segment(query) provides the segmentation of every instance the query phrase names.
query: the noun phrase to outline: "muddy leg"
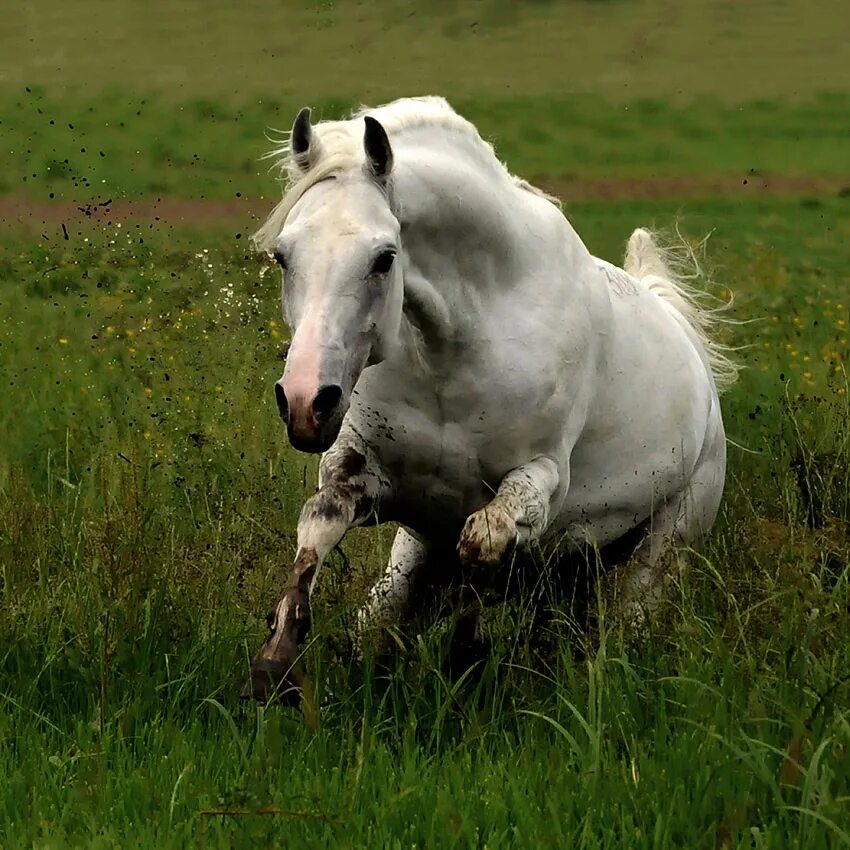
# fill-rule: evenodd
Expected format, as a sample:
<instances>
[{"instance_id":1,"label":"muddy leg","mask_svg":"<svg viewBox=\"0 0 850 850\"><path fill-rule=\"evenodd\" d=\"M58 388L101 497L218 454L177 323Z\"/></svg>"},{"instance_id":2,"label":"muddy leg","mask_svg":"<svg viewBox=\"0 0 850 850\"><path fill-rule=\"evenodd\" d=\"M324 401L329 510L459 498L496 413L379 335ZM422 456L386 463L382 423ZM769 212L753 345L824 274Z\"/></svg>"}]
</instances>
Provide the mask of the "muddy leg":
<instances>
[{"instance_id":1,"label":"muddy leg","mask_svg":"<svg viewBox=\"0 0 850 850\"><path fill-rule=\"evenodd\" d=\"M362 524L370 517L384 488L382 475L368 468L365 453L350 447L331 450L323 459L320 471L320 488L302 509L297 528L297 554L290 578L268 616L269 636L251 665L250 678L243 690L243 696L265 701L276 695L284 702L297 702L306 674L300 654L311 625L310 597L323 561L350 528Z\"/></svg>"},{"instance_id":2,"label":"muddy leg","mask_svg":"<svg viewBox=\"0 0 850 850\"><path fill-rule=\"evenodd\" d=\"M523 545L540 538L549 523L550 504L556 491L566 492L567 482L562 480L555 463L550 458L540 457L508 473L502 481L493 500L468 518L461 534L457 549L461 562L465 565L495 566L502 562L516 545Z\"/></svg>"}]
</instances>

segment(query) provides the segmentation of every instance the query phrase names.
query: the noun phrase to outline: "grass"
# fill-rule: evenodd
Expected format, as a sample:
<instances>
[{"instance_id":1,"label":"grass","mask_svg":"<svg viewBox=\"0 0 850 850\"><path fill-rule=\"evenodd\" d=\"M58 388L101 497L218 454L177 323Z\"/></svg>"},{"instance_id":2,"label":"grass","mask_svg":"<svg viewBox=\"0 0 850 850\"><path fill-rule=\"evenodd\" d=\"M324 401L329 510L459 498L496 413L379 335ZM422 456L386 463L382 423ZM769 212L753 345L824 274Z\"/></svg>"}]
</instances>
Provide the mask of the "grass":
<instances>
[{"instance_id":1,"label":"grass","mask_svg":"<svg viewBox=\"0 0 850 850\"><path fill-rule=\"evenodd\" d=\"M358 101L332 98L298 100L277 95L218 101L199 97L175 104L155 91L129 95L123 90L63 99L39 87L0 93L0 141L6 160L0 179L0 189L44 201L67 199L81 204L142 195L174 195L190 198L276 197L277 189L262 156L272 146L263 137L270 126L288 130L298 109L308 101L322 118L346 115ZM846 128L850 119L850 94L818 95L784 107L760 99L731 106L712 98L675 106L650 97L622 106L594 96L453 96L452 104L477 125L484 136L497 142L499 153L515 171L534 178L568 179L674 176L733 176L742 182L770 175L833 179L839 191L850 183L846 157Z\"/></svg>"},{"instance_id":2,"label":"grass","mask_svg":"<svg viewBox=\"0 0 850 850\"><path fill-rule=\"evenodd\" d=\"M319 629L308 656L318 684L321 728L312 732L296 712L240 704L236 695L250 655L263 634L262 616L293 556L293 522L314 477L314 464L284 447L269 390L281 367L277 288L231 231L92 226L65 242L6 235L2 240L0 315L4 448L0 461L1 699L0 817L4 846L252 846L422 846L839 847L848 845L848 581L850 565L847 301L842 249L850 221L845 198L818 201L694 202L684 212L671 202L589 203L572 205L570 216L593 250L614 260L634 223L672 225L678 218L689 235L716 227L709 252L717 278L737 291L737 316L761 318L734 331L748 369L724 403L731 445L729 488L718 530L649 641L638 646L603 618L599 635L558 629L541 659L522 638L523 610L494 608L492 655L460 679L446 676L446 629L428 629L388 670L352 660L348 633L354 609L387 553L388 535L364 531L349 537L324 579L317 605Z\"/></svg>"},{"instance_id":3,"label":"grass","mask_svg":"<svg viewBox=\"0 0 850 850\"><path fill-rule=\"evenodd\" d=\"M840 4L642 2L359 4L326 2L165 7L39 1L0 22L0 191L17 204L54 201L60 210L123 197L274 198L278 192L260 158L267 126L288 127L297 108L308 102L324 117L409 92L447 92L518 173L564 184L578 179L799 177L797 196L573 202L567 213L594 253L618 262L627 234L638 224L681 230L693 240L713 230L706 257L718 291L736 292L729 338L747 368L723 402L730 443L727 492L717 526L686 578L671 582L668 605L641 642L624 632L599 597L592 627L578 629L563 605L541 639L530 641L528 599L487 609L490 652L471 669L452 667L450 621L401 635L394 659L354 658L350 637L353 614L388 553L391 529L351 533L322 576L308 661L317 688L318 729L296 711L239 702L238 690L265 629L263 616L294 556L294 521L315 480L315 462L285 446L271 394L287 333L280 320L276 274L265 275L247 245L250 218L182 224L146 219L100 224L50 214L0 235L0 848L129 847L320 847L837 848L850 846L850 434L847 241L850 236L846 134L850 103Z\"/></svg>"},{"instance_id":4,"label":"grass","mask_svg":"<svg viewBox=\"0 0 850 850\"><path fill-rule=\"evenodd\" d=\"M378 101L403 93L451 92L463 98L594 94L623 104L647 98L666 100L720 95L725 101L805 99L824 90L847 91L850 84L844 37L850 17L846 4L829 0L751 0L746 5L700 0L672 6L665 0L626 0L514 3L509 0L403 0L365 4L348 0L315 0L206 5L201 12L193 2L159 3L154 7L90 0L64 5L51 0L33 0L22 13L0 21L0 84L15 88L41 85L64 95L98 94L113 85L132 91L165 91L177 102L201 95L215 102L250 93L272 93L301 105L319 96Z\"/></svg>"}]
</instances>

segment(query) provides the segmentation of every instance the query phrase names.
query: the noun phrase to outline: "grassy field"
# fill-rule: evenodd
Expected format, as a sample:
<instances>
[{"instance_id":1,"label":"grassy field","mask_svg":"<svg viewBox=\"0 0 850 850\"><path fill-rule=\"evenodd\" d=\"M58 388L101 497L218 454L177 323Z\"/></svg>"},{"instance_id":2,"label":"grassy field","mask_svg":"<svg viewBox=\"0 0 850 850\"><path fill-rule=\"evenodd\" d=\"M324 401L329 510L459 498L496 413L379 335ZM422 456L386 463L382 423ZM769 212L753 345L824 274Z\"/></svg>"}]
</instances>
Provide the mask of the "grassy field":
<instances>
[{"instance_id":1,"label":"grassy field","mask_svg":"<svg viewBox=\"0 0 850 850\"><path fill-rule=\"evenodd\" d=\"M161 94L115 92L64 99L38 87L0 96L0 139L7 163L0 176L0 190L47 202L68 199L88 203L141 195L228 199L277 195L274 175L262 157L272 145L264 137L269 127L288 130L299 108L309 102L322 117L335 118L347 113L359 100L324 97L299 100L272 95L252 100L217 101L200 97L175 105ZM846 153L850 108L850 92L815 95L787 106L761 99L731 105L708 100L672 106L650 97L626 105L611 103L598 96L527 96L451 97L453 105L477 125L484 137L497 142L499 153L515 171L542 181L587 179L730 176L756 184L761 177L832 178L836 192L850 188Z\"/></svg>"},{"instance_id":2,"label":"grassy field","mask_svg":"<svg viewBox=\"0 0 850 850\"><path fill-rule=\"evenodd\" d=\"M97 92L113 86L134 91L159 90L179 101L206 95L212 99L278 96L312 103L318 94L373 102L397 95L438 91L468 98L589 93L625 103L647 98L690 100L693 96L719 98L729 103L761 98L788 100L850 88L846 41L850 7L834 0L750 0L745 4L719 0L672 3L668 0L528 0L398 0L394 3L321 0L227 3L190 0L146 6L127 0L80 0L73 4L33 0L18 14L0 19L0 83L16 89L41 84L62 95Z\"/></svg>"},{"instance_id":3,"label":"grassy field","mask_svg":"<svg viewBox=\"0 0 850 850\"><path fill-rule=\"evenodd\" d=\"M660 27L668 3L611 3L435 4L410 51L412 4L400 4L378 19L371 6L321 3L270 10L248 4L237 33L233 13L214 3L202 23L194 5L144 16L132 8L87 2L82 15L37 2L22 20L3 20L0 37L11 45L0 61L0 200L38 213L3 223L0 246L0 847L320 847L837 848L850 846L850 412L847 366L850 357L850 171L846 157L850 86L837 44L844 7L821 1L823 26L791 2L776 4L770 21L723 4L692 3ZM315 479L315 461L286 447L271 393L288 333L280 321L277 275L264 274L247 241L254 222L238 207L224 219L210 214L210 200L274 198L278 189L261 161L266 126L289 126L294 109L308 101L325 114L422 87L448 92L517 172L565 188L568 215L593 252L617 262L633 226L679 227L693 241L712 231L705 255L718 295L734 290L737 324L726 332L746 369L723 401L731 452L727 493L716 529L644 642L636 643L600 608L593 628L575 632L564 611L540 645L528 641L523 607L495 605L486 618L493 650L477 667L449 675L446 624L398 637L404 647L388 667L352 657L350 620L389 550L389 530L352 533L323 575L308 662L317 684L318 730L297 711L240 703L238 689L264 630L264 615L294 554L294 520ZM115 199L159 197L186 202L186 221L81 216L75 207ZM796 178L774 195L685 190L688 180L756 181L765 176ZM296 74L308 55L346 43L379 44L371 70L363 54ZM571 180L604 178L614 198L570 200ZM674 195L646 199L626 187L671 178ZM270 82L275 51L289 70L286 86ZM219 58L230 37L234 74L222 73ZM563 49L564 32L581 34L581 51ZM392 80L386 71L400 54L411 60ZM710 46L739 63L715 68ZM183 37L185 52L168 50L167 33ZM562 56L568 79L552 70L552 55ZM168 67L180 85L163 85Z\"/></svg>"}]
</instances>

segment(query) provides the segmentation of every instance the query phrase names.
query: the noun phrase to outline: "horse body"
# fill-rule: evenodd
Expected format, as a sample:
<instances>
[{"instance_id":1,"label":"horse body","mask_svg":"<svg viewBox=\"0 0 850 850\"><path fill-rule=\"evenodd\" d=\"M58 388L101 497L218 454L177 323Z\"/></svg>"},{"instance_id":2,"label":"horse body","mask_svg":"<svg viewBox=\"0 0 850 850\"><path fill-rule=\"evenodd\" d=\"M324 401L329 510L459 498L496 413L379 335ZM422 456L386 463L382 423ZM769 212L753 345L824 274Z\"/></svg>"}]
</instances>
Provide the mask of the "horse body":
<instances>
[{"instance_id":1,"label":"horse body","mask_svg":"<svg viewBox=\"0 0 850 850\"><path fill-rule=\"evenodd\" d=\"M576 265L566 238L553 253L543 251L529 258L506 254L503 262L493 263L486 241L458 235L466 253L461 272L454 266L453 258L429 243L405 249L404 280L418 280L420 288L434 287L444 306L428 324L428 339L413 339L392 358L362 373L342 432L355 431L365 439L392 480L392 491L381 500L381 516L401 522L424 534L457 532L469 514L490 499L506 472L539 455L569 458L569 447L580 430L587 398L573 390L584 385L595 341L587 304L582 302L583 280L571 288L572 311L565 298L570 288L560 270ZM529 207L545 204L542 218L551 217L551 205L525 190L514 189L513 209L522 216L522 203ZM587 271L594 270L587 254Z\"/></svg>"},{"instance_id":2,"label":"horse body","mask_svg":"<svg viewBox=\"0 0 850 850\"><path fill-rule=\"evenodd\" d=\"M282 680L298 681L296 652L309 624L309 595L324 557L350 526L371 521L395 521L402 524L387 571L364 606L363 623L402 611L430 547L457 543L462 562L483 565L501 560L516 545L589 542L602 546L645 524L643 572L637 572L637 585L651 586L662 545L672 539L689 542L713 524L725 476L725 440L712 365L712 350L650 235L638 230L631 238L625 271L593 257L558 208L540 193L510 175L470 126L439 99L401 101L368 113L360 157L352 159L349 133L364 120L336 123L316 139L302 112L293 130L291 154L300 183L257 236L285 263L284 315L295 333L287 369L275 392L294 445L314 450L330 447L321 461L319 491L302 511L295 571L270 618L273 632L254 664L253 692L261 697Z\"/></svg>"}]
</instances>

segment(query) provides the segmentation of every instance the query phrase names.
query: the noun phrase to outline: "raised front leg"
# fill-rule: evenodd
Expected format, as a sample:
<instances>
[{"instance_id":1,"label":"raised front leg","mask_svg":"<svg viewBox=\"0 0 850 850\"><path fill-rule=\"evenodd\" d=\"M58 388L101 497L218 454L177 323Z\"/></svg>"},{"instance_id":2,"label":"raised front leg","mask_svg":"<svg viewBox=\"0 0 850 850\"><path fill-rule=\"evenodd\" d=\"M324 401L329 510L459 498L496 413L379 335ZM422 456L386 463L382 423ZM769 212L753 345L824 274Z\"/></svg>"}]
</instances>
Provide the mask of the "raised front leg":
<instances>
[{"instance_id":1,"label":"raised front leg","mask_svg":"<svg viewBox=\"0 0 850 850\"><path fill-rule=\"evenodd\" d=\"M243 696L265 701L276 694L284 701L297 701L306 675L300 651L311 626L310 596L323 561L350 528L360 525L369 518L388 486L374 464L369 464L366 451L349 444L334 447L321 462L319 490L303 507L297 527L297 551L293 571L280 596L267 617L270 633L259 653L252 661L250 679L243 691Z\"/></svg>"},{"instance_id":2,"label":"raised front leg","mask_svg":"<svg viewBox=\"0 0 850 850\"><path fill-rule=\"evenodd\" d=\"M502 481L493 500L466 520L457 548L459 557L464 565L477 565L494 566L500 563L515 546L527 544L541 537L549 522L551 500L561 481L557 466L550 458L540 457L509 472Z\"/></svg>"}]
</instances>

